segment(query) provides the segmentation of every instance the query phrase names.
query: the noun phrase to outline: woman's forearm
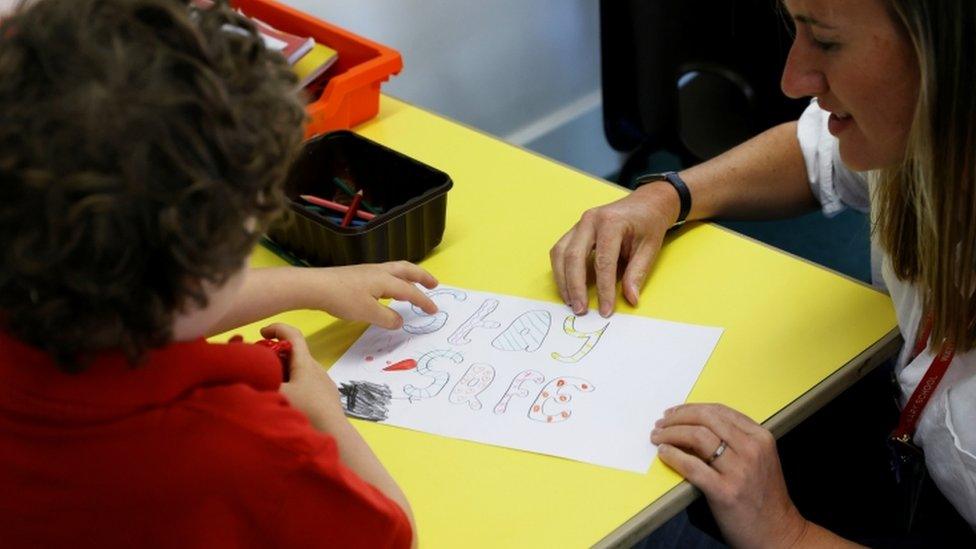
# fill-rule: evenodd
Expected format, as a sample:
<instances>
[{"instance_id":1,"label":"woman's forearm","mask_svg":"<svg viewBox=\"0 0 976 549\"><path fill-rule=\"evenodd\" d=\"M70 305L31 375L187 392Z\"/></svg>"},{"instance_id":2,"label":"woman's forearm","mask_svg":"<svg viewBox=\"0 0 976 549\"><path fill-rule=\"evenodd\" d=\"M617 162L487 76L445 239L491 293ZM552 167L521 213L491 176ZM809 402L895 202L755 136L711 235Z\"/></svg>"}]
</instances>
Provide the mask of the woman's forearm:
<instances>
[{"instance_id":1,"label":"woman's forearm","mask_svg":"<svg viewBox=\"0 0 976 549\"><path fill-rule=\"evenodd\" d=\"M773 128L715 158L681 172L692 196L692 207L688 219L726 218L743 219L767 219L793 216L817 208L817 202L808 184L806 168L797 136L797 123L791 122Z\"/></svg>"}]
</instances>

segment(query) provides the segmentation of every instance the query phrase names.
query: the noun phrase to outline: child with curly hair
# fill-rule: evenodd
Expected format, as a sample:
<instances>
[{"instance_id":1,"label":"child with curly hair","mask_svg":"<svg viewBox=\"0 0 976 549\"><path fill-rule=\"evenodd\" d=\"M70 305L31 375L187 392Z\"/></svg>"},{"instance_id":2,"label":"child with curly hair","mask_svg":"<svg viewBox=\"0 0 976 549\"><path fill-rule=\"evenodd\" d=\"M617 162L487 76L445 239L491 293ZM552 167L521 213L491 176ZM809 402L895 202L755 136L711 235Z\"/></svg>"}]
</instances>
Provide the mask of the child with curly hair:
<instances>
[{"instance_id":1,"label":"child with curly hair","mask_svg":"<svg viewBox=\"0 0 976 549\"><path fill-rule=\"evenodd\" d=\"M427 271L406 262L324 269L247 269L246 259L269 221L283 209L282 181L301 142L304 112L294 76L281 56L266 49L251 23L221 2L202 10L177 0L37 0L5 15L0 25L0 494L0 537L4 546L408 546L415 542L411 511L405 496L343 414L336 387L310 353L299 330L277 323L261 333L293 344L289 381L283 384L279 360L271 350L256 345L208 343L205 338L289 309L320 309L335 316L396 328L403 320L376 299L395 296L433 313L437 308L414 283L433 288L437 282Z\"/></svg>"}]
</instances>

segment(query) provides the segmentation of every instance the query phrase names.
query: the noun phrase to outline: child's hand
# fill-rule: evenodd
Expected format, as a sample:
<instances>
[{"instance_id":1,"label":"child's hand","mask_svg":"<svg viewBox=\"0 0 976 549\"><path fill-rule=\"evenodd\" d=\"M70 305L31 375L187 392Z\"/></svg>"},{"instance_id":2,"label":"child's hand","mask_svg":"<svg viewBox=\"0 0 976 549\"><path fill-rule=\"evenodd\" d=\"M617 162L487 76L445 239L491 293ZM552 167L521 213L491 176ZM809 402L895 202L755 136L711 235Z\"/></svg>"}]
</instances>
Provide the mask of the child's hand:
<instances>
[{"instance_id":1,"label":"child's hand","mask_svg":"<svg viewBox=\"0 0 976 549\"><path fill-rule=\"evenodd\" d=\"M388 329L399 329L403 323L402 317L390 308L378 303L377 299L390 298L412 303L430 315L437 312L437 305L413 283L419 283L428 289L436 287L438 282L430 273L418 266L405 261L316 269L308 269L308 274L318 278L312 286L322 292L314 298L320 301L319 308L334 316L348 320L363 321Z\"/></svg>"},{"instance_id":2,"label":"child's hand","mask_svg":"<svg viewBox=\"0 0 976 549\"><path fill-rule=\"evenodd\" d=\"M437 286L437 280L424 269L405 261L385 263L323 268L289 267L272 267L247 270L242 284L236 295L231 307L222 318L207 329L208 335L215 335L287 311L302 309L322 310L338 318L367 322L389 329L402 327L403 319L391 309L378 303L379 298L392 298L411 303L430 315L437 312L437 306L415 283L431 289Z\"/></svg>"},{"instance_id":3,"label":"child's hand","mask_svg":"<svg viewBox=\"0 0 976 549\"><path fill-rule=\"evenodd\" d=\"M261 329L264 338L275 338L290 342L293 348L290 376L290 381L281 385L280 390L293 407L304 413L316 429L333 437L336 443L341 461L364 480L374 486L400 506L408 517L412 530L416 533L416 526L409 502L402 491L359 433L345 417L340 401L340 395L336 386L324 369L310 354L305 339L299 330L286 324L276 323ZM416 535L414 535L411 547L416 548Z\"/></svg>"},{"instance_id":4,"label":"child's hand","mask_svg":"<svg viewBox=\"0 0 976 549\"><path fill-rule=\"evenodd\" d=\"M292 406L305 414L316 428L322 431L331 431L329 426L336 421L344 421L344 414L340 401L340 396L337 387L320 363L311 356L305 338L297 328L286 324L276 323L260 329L262 336L287 341L292 345L289 382L280 384L280 392L286 396Z\"/></svg>"}]
</instances>

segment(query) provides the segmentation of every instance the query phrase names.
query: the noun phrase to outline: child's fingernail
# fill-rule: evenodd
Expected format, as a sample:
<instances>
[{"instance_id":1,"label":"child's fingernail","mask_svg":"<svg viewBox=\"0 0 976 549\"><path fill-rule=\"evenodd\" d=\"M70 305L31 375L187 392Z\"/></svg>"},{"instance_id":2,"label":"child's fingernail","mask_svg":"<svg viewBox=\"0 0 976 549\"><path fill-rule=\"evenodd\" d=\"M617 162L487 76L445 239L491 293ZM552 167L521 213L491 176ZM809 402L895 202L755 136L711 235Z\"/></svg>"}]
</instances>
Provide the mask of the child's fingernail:
<instances>
[{"instance_id":1,"label":"child's fingernail","mask_svg":"<svg viewBox=\"0 0 976 549\"><path fill-rule=\"evenodd\" d=\"M655 422L654 427L657 428L661 426L664 420L660 419Z\"/></svg>"}]
</instances>

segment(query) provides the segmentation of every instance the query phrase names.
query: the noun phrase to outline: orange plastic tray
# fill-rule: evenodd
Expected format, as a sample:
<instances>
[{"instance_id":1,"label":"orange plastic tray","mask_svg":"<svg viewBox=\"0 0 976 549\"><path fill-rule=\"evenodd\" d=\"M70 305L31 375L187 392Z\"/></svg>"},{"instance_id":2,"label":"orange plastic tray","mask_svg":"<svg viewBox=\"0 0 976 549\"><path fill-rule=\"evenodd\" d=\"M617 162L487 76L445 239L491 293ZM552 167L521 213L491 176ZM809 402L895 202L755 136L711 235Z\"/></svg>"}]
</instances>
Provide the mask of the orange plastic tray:
<instances>
[{"instance_id":1,"label":"orange plastic tray","mask_svg":"<svg viewBox=\"0 0 976 549\"><path fill-rule=\"evenodd\" d=\"M376 43L290 7L271 0L232 0L231 4L249 16L259 19L283 31L302 36L309 36L338 52L338 60L327 72L330 78L320 97L307 105L307 111L310 118L306 131L306 138L338 129L347 129L373 118L379 111L379 96L381 84L403 68L402 56L396 50Z\"/></svg>"}]
</instances>

